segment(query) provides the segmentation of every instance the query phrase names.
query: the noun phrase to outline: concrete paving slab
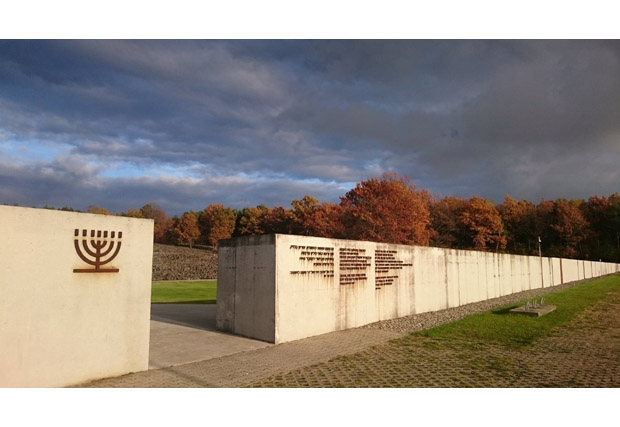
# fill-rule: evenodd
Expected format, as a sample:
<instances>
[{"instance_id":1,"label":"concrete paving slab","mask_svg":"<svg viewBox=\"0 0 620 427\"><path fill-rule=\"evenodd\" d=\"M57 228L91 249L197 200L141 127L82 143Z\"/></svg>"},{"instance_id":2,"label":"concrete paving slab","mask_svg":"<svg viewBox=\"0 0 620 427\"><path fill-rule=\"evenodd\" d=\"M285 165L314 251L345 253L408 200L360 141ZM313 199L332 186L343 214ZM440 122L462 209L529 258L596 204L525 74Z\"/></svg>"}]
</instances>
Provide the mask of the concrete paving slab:
<instances>
[{"instance_id":1,"label":"concrete paving slab","mask_svg":"<svg viewBox=\"0 0 620 427\"><path fill-rule=\"evenodd\" d=\"M524 315L532 317L538 317L543 316L551 312L555 311L556 306L552 305L543 305L545 306L529 307L524 306L512 309L509 312L512 314L517 314Z\"/></svg>"},{"instance_id":2,"label":"concrete paving slab","mask_svg":"<svg viewBox=\"0 0 620 427\"><path fill-rule=\"evenodd\" d=\"M149 363L149 370L164 368L188 363L216 358L237 353L271 346L273 344L219 332L215 328L215 305L195 304L153 304L151 308L151 329Z\"/></svg>"},{"instance_id":3,"label":"concrete paving slab","mask_svg":"<svg viewBox=\"0 0 620 427\"><path fill-rule=\"evenodd\" d=\"M151 304L151 320L153 320L200 329L207 330L216 331L216 304Z\"/></svg>"}]
</instances>

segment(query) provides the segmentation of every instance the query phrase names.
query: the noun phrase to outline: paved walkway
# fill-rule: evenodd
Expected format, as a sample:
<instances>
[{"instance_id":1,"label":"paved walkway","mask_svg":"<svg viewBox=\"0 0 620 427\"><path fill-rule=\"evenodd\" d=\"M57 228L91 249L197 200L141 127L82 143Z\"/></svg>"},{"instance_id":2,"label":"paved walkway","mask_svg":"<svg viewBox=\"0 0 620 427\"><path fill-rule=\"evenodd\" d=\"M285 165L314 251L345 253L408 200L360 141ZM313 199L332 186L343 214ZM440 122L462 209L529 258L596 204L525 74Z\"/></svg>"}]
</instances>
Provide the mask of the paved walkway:
<instances>
[{"instance_id":1,"label":"paved walkway","mask_svg":"<svg viewBox=\"0 0 620 427\"><path fill-rule=\"evenodd\" d=\"M80 387L233 387L244 386L264 378L281 374L310 365L327 361L334 357L355 353L374 345L383 343L400 335L395 332L369 329L352 329L344 331L340 331L305 339L238 353L218 358L155 370L151 370L98 381L79 386Z\"/></svg>"},{"instance_id":2,"label":"paved walkway","mask_svg":"<svg viewBox=\"0 0 620 427\"><path fill-rule=\"evenodd\" d=\"M451 342L447 345L436 344L424 337L409 336L390 342L403 335L392 331L362 328L336 332L278 345L273 345L201 361L96 381L79 387L343 387L620 387L620 293L614 292L607 298L591 307L571 322L522 352L488 345L478 346L468 342Z\"/></svg>"},{"instance_id":3,"label":"paved walkway","mask_svg":"<svg viewBox=\"0 0 620 427\"><path fill-rule=\"evenodd\" d=\"M271 346L269 343L224 333L216 330L215 324L216 306L212 304L151 304L151 320L149 358L149 369L156 369L216 358L240 352Z\"/></svg>"},{"instance_id":4,"label":"paved walkway","mask_svg":"<svg viewBox=\"0 0 620 427\"><path fill-rule=\"evenodd\" d=\"M434 387L450 388L459 387L533 387L576 388L595 387L599 388L620 387L620 292L612 292L607 298L588 308L569 323L557 328L548 336L537 341L523 350L512 350L505 347L457 339L441 340L416 335L412 335L348 356L295 370L283 375L274 376L252 383L252 387L407 387L411 388Z\"/></svg>"}]
</instances>

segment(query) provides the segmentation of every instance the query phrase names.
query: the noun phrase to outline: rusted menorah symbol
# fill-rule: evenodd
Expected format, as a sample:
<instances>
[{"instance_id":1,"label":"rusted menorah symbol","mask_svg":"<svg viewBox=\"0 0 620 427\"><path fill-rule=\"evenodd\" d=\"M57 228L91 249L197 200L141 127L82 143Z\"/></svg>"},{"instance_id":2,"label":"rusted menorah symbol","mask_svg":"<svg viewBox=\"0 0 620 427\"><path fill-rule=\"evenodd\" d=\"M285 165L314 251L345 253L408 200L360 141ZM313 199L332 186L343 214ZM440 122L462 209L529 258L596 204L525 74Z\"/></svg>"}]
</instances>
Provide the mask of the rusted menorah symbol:
<instances>
[{"instance_id":1,"label":"rusted menorah symbol","mask_svg":"<svg viewBox=\"0 0 620 427\"><path fill-rule=\"evenodd\" d=\"M75 235L74 243L75 249L79 257L86 263L95 267L88 269L73 269L74 273L109 273L118 272L119 268L101 268L101 266L109 263L117 256L121 248L121 244L120 240L108 240L108 231L94 230L90 230L90 239L89 241L87 229L82 229L82 238L79 238L80 230L75 228ZM113 230L110 234L111 239L115 238L116 234ZM122 232L118 232L118 239L122 239ZM80 246L80 239L82 244L82 249Z\"/></svg>"}]
</instances>

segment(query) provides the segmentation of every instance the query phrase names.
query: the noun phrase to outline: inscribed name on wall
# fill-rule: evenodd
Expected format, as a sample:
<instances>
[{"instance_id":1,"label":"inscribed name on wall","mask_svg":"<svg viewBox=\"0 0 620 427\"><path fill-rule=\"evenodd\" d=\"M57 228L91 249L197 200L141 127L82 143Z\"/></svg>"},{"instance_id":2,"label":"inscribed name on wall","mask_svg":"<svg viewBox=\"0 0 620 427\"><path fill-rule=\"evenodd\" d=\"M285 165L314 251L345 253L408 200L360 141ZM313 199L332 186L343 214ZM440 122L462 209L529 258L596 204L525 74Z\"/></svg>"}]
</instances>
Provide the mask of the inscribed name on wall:
<instances>
[{"instance_id":1,"label":"inscribed name on wall","mask_svg":"<svg viewBox=\"0 0 620 427\"><path fill-rule=\"evenodd\" d=\"M328 247L306 246L292 245L291 244L290 249L298 254L298 259L302 268L302 269L289 272L293 275L308 276L318 275L327 278L334 277L334 247Z\"/></svg>"},{"instance_id":2,"label":"inscribed name on wall","mask_svg":"<svg viewBox=\"0 0 620 427\"><path fill-rule=\"evenodd\" d=\"M340 285L347 285L354 284L357 282L364 282L368 280L367 272L371 266L372 257L366 255L366 249L350 248L339 248L339 259Z\"/></svg>"},{"instance_id":3,"label":"inscribed name on wall","mask_svg":"<svg viewBox=\"0 0 620 427\"><path fill-rule=\"evenodd\" d=\"M399 277L400 270L401 270L405 267L412 267L413 263L407 263L397 258L398 251L392 250L375 250L375 288L379 289L384 286L392 285Z\"/></svg>"},{"instance_id":4,"label":"inscribed name on wall","mask_svg":"<svg viewBox=\"0 0 620 427\"><path fill-rule=\"evenodd\" d=\"M289 273L296 277L334 278L336 264L335 257L336 253L334 247L291 245L289 249L294 252L299 262L299 269ZM339 247L337 253L338 261L339 285L343 286L356 285L363 285L368 283L370 270L373 266L373 256L366 253L366 249L361 248ZM413 263L407 263L400 258L397 250L382 250L376 249L374 255L375 289L380 289L386 286L392 285L399 279L401 271L406 267L412 267Z\"/></svg>"}]
</instances>

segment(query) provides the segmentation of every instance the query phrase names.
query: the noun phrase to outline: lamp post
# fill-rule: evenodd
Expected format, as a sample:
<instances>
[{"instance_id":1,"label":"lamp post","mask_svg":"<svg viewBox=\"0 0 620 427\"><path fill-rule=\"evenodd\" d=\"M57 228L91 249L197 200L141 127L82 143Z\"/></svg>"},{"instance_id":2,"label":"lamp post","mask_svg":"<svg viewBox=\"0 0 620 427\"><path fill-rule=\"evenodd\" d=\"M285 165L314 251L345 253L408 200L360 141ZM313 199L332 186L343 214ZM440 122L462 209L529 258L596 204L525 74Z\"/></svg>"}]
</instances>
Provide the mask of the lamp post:
<instances>
[{"instance_id":1,"label":"lamp post","mask_svg":"<svg viewBox=\"0 0 620 427\"><path fill-rule=\"evenodd\" d=\"M541 237L539 236L538 235L539 251L540 266L541 272L541 285L544 289L544 282L543 263L542 257L541 242Z\"/></svg>"}]
</instances>

